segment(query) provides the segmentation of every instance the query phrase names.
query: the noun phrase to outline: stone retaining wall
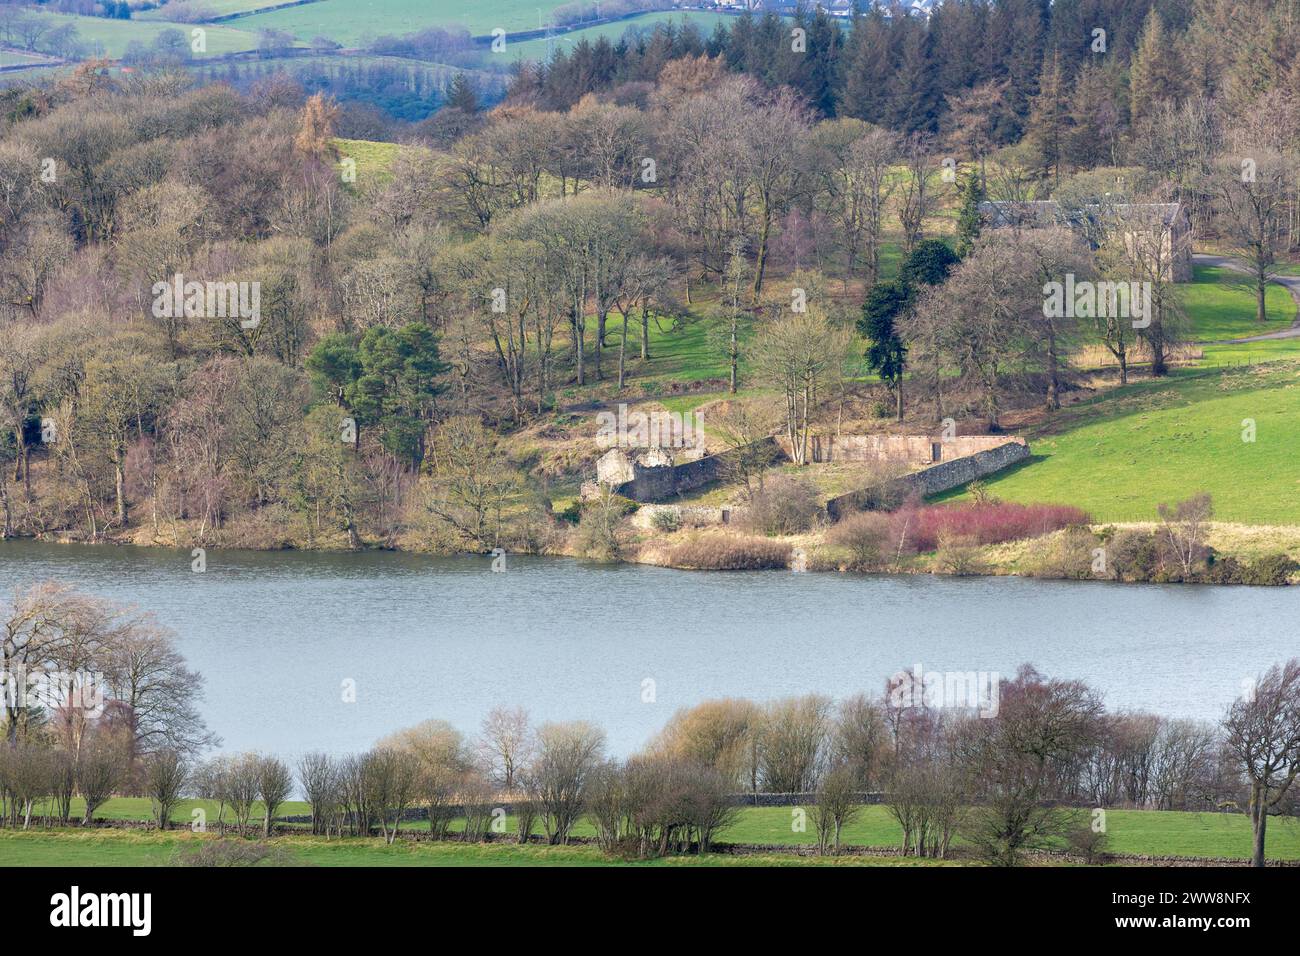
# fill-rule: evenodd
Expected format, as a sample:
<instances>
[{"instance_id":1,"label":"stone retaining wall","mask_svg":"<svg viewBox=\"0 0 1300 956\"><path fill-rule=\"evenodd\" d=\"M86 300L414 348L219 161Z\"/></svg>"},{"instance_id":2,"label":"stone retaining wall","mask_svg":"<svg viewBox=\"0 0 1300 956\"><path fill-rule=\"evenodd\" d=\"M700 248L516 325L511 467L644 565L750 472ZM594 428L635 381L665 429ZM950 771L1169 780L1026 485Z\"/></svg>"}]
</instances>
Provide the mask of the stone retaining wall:
<instances>
[{"instance_id":1,"label":"stone retaining wall","mask_svg":"<svg viewBox=\"0 0 1300 956\"><path fill-rule=\"evenodd\" d=\"M941 493L1002 470L1030 456L1030 450L1023 438L1004 438L1001 444L991 449L938 464L884 483L831 499L825 505L831 520L838 520L852 512L893 506L914 495L926 497Z\"/></svg>"},{"instance_id":2,"label":"stone retaining wall","mask_svg":"<svg viewBox=\"0 0 1300 956\"><path fill-rule=\"evenodd\" d=\"M840 461L857 462L892 462L912 464L930 464L969 456L998 447L1014 439L1004 435L973 435L942 438L925 435L869 434L865 435L810 436L810 462L821 463ZM787 439L781 438L782 450L789 456L790 447Z\"/></svg>"}]
</instances>

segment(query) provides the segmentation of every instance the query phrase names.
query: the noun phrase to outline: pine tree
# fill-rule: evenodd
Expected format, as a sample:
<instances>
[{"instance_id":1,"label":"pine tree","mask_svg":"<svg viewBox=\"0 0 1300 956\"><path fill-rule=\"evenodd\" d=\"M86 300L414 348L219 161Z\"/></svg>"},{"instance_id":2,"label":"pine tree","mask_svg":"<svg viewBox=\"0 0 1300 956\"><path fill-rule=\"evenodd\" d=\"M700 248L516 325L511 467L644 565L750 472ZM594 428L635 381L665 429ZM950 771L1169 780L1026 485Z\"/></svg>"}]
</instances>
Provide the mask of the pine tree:
<instances>
[{"instance_id":1,"label":"pine tree","mask_svg":"<svg viewBox=\"0 0 1300 956\"><path fill-rule=\"evenodd\" d=\"M1066 154L1064 141L1068 130L1068 115L1059 53L1054 53L1050 58L1046 58L1039 80L1039 93L1032 99L1027 137L1039 155L1044 172L1052 169L1056 184L1060 182L1061 166Z\"/></svg>"},{"instance_id":2,"label":"pine tree","mask_svg":"<svg viewBox=\"0 0 1300 956\"><path fill-rule=\"evenodd\" d=\"M474 114L478 112L480 107L477 95L465 74L461 72L454 76L447 90L445 106L458 109L467 114Z\"/></svg>"},{"instance_id":3,"label":"pine tree","mask_svg":"<svg viewBox=\"0 0 1300 956\"><path fill-rule=\"evenodd\" d=\"M1147 116L1160 101L1179 101L1185 93L1186 75L1184 65L1173 38L1169 36L1157 8L1153 6L1144 23L1141 35L1130 66L1130 120L1134 125Z\"/></svg>"}]
</instances>

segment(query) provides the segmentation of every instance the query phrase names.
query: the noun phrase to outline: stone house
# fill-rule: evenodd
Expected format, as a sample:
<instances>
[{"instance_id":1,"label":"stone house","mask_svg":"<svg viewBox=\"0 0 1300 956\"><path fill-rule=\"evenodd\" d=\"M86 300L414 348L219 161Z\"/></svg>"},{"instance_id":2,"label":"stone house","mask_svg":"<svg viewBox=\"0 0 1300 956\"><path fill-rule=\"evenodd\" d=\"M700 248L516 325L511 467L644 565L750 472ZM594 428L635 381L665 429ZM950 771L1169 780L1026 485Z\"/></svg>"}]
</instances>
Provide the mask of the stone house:
<instances>
[{"instance_id":1,"label":"stone house","mask_svg":"<svg viewBox=\"0 0 1300 956\"><path fill-rule=\"evenodd\" d=\"M1161 247L1158 261L1169 264L1172 282L1189 282L1192 278L1192 238L1190 220L1181 203L1139 203L1091 204L1078 207L1066 207L1054 200L1042 201L986 201L979 204L984 223L991 228L1010 228L1031 229L1064 226L1077 233L1095 250L1106 236L1121 230L1129 250L1158 241Z\"/></svg>"}]
</instances>

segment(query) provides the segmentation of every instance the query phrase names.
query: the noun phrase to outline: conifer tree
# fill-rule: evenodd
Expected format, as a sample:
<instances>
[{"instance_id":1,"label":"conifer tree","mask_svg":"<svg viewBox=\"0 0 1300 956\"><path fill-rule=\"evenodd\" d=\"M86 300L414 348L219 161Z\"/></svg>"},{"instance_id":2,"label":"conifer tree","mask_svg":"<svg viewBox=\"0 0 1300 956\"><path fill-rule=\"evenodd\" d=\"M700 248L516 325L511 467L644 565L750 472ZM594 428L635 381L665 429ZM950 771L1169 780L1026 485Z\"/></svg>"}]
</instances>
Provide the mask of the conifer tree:
<instances>
[{"instance_id":1,"label":"conifer tree","mask_svg":"<svg viewBox=\"0 0 1300 956\"><path fill-rule=\"evenodd\" d=\"M1130 66L1130 121L1135 125L1149 114L1160 101L1177 101L1183 97L1186 78L1183 62L1172 37L1168 35L1158 9L1153 6L1145 21L1141 35Z\"/></svg>"}]
</instances>

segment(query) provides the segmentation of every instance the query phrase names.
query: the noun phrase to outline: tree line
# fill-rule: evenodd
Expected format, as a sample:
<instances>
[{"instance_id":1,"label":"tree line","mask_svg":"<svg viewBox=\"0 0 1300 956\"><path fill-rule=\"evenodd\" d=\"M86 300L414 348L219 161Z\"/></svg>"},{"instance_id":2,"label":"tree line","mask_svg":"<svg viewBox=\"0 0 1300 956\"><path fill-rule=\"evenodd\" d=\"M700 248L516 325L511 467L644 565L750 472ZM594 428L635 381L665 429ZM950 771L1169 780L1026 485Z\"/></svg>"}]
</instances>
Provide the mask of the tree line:
<instances>
[{"instance_id":1,"label":"tree line","mask_svg":"<svg viewBox=\"0 0 1300 956\"><path fill-rule=\"evenodd\" d=\"M1248 682L1217 724L1107 707L1086 682L1048 677L1026 665L1013 676L898 672L878 694L858 694L837 702L816 693L759 703L729 697L678 710L641 751L625 759L609 757L604 731L587 720L533 724L523 708L496 707L471 739L443 720L428 720L390 735L356 755L304 754L292 768L278 757L256 754L201 755L217 744L196 713L202 679L186 668L164 632L145 616L52 583L17 596L4 621L4 671L8 679L42 669L96 675L102 706L88 707L84 696L34 703L17 696L6 710L0 781L5 821L12 826L69 824L74 795L85 800L84 825L112 795L149 795L158 827L166 829L181 802L191 796L217 804L217 817L202 826L250 834L255 803L262 804L261 834L269 837L277 810L297 793L309 803L312 834L397 837L413 811L422 811L434 837L473 840L504 832L507 803L520 840L540 829L549 844L569 843L575 824L586 819L608 851L644 856L709 849L747 803L764 793L801 795L822 852L836 852L866 798L877 795L902 829L903 853L945 858L957 838L989 862L1016 865L1026 853L1069 849L1093 859L1106 849L1105 808L1244 812L1252 819L1254 863L1263 865L1269 821L1296 812L1295 778L1300 772L1300 660L1272 666Z\"/></svg>"}]
</instances>

